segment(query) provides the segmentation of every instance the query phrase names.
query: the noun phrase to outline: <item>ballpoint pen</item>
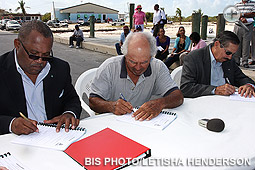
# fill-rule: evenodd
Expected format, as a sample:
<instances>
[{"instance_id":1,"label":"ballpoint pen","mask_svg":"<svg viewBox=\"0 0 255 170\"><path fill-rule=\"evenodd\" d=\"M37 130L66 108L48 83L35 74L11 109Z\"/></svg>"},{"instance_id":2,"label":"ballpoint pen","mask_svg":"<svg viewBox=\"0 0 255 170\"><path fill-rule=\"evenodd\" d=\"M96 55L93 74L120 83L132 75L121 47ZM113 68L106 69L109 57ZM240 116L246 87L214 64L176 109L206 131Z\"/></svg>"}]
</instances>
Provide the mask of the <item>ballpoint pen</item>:
<instances>
[{"instance_id":1,"label":"ballpoint pen","mask_svg":"<svg viewBox=\"0 0 255 170\"><path fill-rule=\"evenodd\" d=\"M227 83L231 85L230 81L229 80L227 76L225 79ZM235 89L236 93L238 90L238 88L236 86Z\"/></svg>"},{"instance_id":2,"label":"ballpoint pen","mask_svg":"<svg viewBox=\"0 0 255 170\"><path fill-rule=\"evenodd\" d=\"M127 101L122 93L120 93L120 98L127 102ZM132 111L133 112L134 112L133 108Z\"/></svg>"}]
</instances>

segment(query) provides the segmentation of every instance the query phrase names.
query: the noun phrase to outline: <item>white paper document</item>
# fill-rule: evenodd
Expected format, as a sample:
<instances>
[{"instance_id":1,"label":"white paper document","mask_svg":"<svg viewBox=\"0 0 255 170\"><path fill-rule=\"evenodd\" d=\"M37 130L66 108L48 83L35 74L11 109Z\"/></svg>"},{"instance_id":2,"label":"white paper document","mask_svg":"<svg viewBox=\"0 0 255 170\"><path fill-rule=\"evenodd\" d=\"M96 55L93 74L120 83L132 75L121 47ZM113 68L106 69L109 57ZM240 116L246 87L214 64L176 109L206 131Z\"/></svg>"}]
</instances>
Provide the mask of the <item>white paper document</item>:
<instances>
[{"instance_id":1,"label":"white paper document","mask_svg":"<svg viewBox=\"0 0 255 170\"><path fill-rule=\"evenodd\" d=\"M19 161L9 152L1 155L0 156L0 166L4 167L10 170L31 170L28 168L24 166L26 165L24 165Z\"/></svg>"},{"instance_id":2,"label":"white paper document","mask_svg":"<svg viewBox=\"0 0 255 170\"><path fill-rule=\"evenodd\" d=\"M71 144L76 141L86 133L86 132L85 128L76 128L76 130L71 130L70 128L69 132L65 132L65 130L63 126L57 134L55 125L53 126L41 123L42 124L37 125L38 129L39 129L39 133L35 132L28 135L21 135L16 137L12 142L12 143L28 145L33 146L41 147L58 150L64 150Z\"/></svg>"},{"instance_id":3,"label":"white paper document","mask_svg":"<svg viewBox=\"0 0 255 170\"><path fill-rule=\"evenodd\" d=\"M157 47L159 51L163 51L165 49L160 46L157 46Z\"/></svg>"},{"instance_id":4,"label":"white paper document","mask_svg":"<svg viewBox=\"0 0 255 170\"><path fill-rule=\"evenodd\" d=\"M230 100L242 101L251 102L255 102L255 98L253 95L251 98L247 97L245 99L244 95L243 97L239 94L238 93L238 92L233 93L235 94L230 95L229 99L230 97Z\"/></svg>"},{"instance_id":5,"label":"white paper document","mask_svg":"<svg viewBox=\"0 0 255 170\"><path fill-rule=\"evenodd\" d=\"M117 120L125 122L142 126L158 129L162 130L164 129L170 124L177 118L177 114L172 112L166 111L161 111L161 113L156 117L148 121L146 120L143 121L135 120L134 116L133 118L132 115L134 113L127 114L120 116L117 117ZM135 112L138 109L134 109Z\"/></svg>"}]
</instances>

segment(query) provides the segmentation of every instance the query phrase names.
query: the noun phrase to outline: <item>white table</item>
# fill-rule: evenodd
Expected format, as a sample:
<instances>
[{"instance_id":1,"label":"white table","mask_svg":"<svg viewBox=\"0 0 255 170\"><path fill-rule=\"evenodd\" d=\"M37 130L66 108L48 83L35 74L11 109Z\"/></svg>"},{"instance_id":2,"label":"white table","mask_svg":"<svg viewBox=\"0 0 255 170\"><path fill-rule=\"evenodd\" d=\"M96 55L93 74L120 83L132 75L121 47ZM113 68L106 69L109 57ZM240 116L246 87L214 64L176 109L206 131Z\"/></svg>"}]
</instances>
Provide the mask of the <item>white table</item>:
<instances>
[{"instance_id":1,"label":"white table","mask_svg":"<svg viewBox=\"0 0 255 170\"><path fill-rule=\"evenodd\" d=\"M170 110L177 112L178 118L170 125L162 131L117 121L115 115L111 114L105 114L92 117L85 119L80 122L80 126L87 128L86 137L108 127L146 146L151 148L152 158L158 159L163 158L173 161L175 160L184 166L175 166L176 164L172 163L171 166L130 166L124 169L170 169L234 169L252 169L251 167L215 166L205 166L201 167L193 166L187 166L189 161L196 158L204 160L208 158L213 159L250 159L253 169L255 165L255 103L250 102L230 101L228 97L220 96L206 96L193 99L186 99L183 105L175 109ZM24 146L10 143L11 140L15 138L15 135L10 134L0 136L0 154L10 151L15 157L32 170L37 169L51 169L58 170L73 169L78 170L83 168L61 151L57 151L40 148ZM198 120L205 118L221 118L225 123L225 128L223 132L219 133L212 132L198 125Z\"/></svg>"}]
</instances>

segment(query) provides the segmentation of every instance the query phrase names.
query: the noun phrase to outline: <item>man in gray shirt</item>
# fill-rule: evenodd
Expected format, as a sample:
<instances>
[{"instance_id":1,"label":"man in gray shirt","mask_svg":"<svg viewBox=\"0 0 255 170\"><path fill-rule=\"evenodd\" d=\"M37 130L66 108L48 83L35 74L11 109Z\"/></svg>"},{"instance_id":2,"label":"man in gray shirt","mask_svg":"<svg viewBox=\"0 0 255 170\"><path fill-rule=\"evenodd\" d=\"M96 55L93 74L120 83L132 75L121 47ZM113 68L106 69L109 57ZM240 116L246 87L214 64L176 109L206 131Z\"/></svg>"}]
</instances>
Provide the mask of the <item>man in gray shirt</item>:
<instances>
[{"instance_id":1,"label":"man in gray shirt","mask_svg":"<svg viewBox=\"0 0 255 170\"><path fill-rule=\"evenodd\" d=\"M162 61L152 58L157 51L155 38L148 33L138 32L134 33L129 33L123 46L123 52L124 56L119 56L108 59L99 67L91 86L91 92L89 100L91 109L99 113L111 112L117 115L120 115L132 112L133 107L138 106L142 106L132 115L138 120L149 120L158 115L162 109L177 107L183 103L183 95L175 83L171 78L169 71ZM158 98L150 101L152 95L161 96ZM125 98L120 99L122 93Z\"/></svg>"},{"instance_id":2,"label":"man in gray shirt","mask_svg":"<svg viewBox=\"0 0 255 170\"><path fill-rule=\"evenodd\" d=\"M76 41L76 47L77 49L80 48L80 41L81 43L84 39L83 33L81 29L80 30L78 25L75 25L75 29L73 34L69 39L69 47L72 48L74 47L73 41Z\"/></svg>"}]
</instances>

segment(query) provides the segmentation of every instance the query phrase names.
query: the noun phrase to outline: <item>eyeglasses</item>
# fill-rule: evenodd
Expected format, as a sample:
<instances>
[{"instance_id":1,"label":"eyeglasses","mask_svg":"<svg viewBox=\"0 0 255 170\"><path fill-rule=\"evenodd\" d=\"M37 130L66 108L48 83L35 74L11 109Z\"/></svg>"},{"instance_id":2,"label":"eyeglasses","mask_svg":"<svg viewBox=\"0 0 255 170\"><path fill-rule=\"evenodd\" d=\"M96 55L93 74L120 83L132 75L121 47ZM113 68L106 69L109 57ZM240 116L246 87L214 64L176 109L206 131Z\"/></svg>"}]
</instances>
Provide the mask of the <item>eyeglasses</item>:
<instances>
[{"instance_id":1,"label":"eyeglasses","mask_svg":"<svg viewBox=\"0 0 255 170\"><path fill-rule=\"evenodd\" d=\"M224 48L226 56L227 55L233 55L236 54L232 52L225 49L225 48L221 43L220 46L222 48Z\"/></svg>"},{"instance_id":2,"label":"eyeglasses","mask_svg":"<svg viewBox=\"0 0 255 170\"><path fill-rule=\"evenodd\" d=\"M27 54L30 59L34 60L38 60L40 57L42 60L43 61L51 61L53 58L53 54L52 49L49 55L46 55L50 57L42 57L31 54L29 54L29 53L25 47L24 47L23 43L19 40L23 48Z\"/></svg>"}]
</instances>

